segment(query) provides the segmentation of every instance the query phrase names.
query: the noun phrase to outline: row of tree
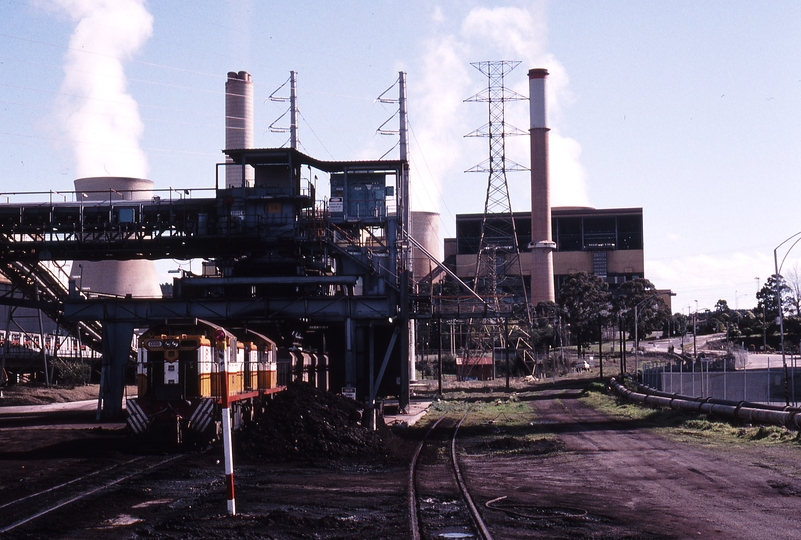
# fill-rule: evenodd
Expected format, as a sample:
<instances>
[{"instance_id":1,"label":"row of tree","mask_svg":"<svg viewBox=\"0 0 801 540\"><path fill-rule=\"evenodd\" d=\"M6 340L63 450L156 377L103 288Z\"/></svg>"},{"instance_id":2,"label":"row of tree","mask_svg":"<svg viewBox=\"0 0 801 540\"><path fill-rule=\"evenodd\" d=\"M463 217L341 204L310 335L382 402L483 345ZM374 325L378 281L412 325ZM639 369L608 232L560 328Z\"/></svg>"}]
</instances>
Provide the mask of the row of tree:
<instances>
[{"instance_id":1,"label":"row of tree","mask_svg":"<svg viewBox=\"0 0 801 540\"><path fill-rule=\"evenodd\" d=\"M798 347L801 336L801 279L796 287L777 276L771 276L756 295L757 305L752 309L731 309L726 300L719 300L713 309L694 314L671 313L662 293L647 279L628 280L611 292L607 282L595 274L581 272L570 275L559 289L556 302L542 302L535 307L533 313L534 328L514 327L510 339L513 344L520 338L539 350L570 344L577 347L580 353L588 348L590 344L619 337L622 333L630 339L636 334L641 340L656 331L671 336L690 334L726 333L730 339L739 341L757 349L777 347L779 340L777 289L779 289L784 318L786 347ZM467 335L461 332L454 333L450 325L462 323L446 322L440 338L440 327L421 321L418 336L422 351L433 351L440 341L445 349L460 350L467 346ZM458 286L450 281L440 285L440 293L453 298L459 294ZM513 318L522 322L526 317L524 304L515 304Z\"/></svg>"},{"instance_id":2,"label":"row of tree","mask_svg":"<svg viewBox=\"0 0 801 540\"><path fill-rule=\"evenodd\" d=\"M571 274L558 291L557 304L543 303L537 306L537 318L542 322L555 315L567 324L572 342L577 345L580 351L591 343L599 340L604 328L612 327L629 334L643 337L654 331L666 329L672 322L669 308L652 283L645 278L627 281L613 291L609 290L608 283L597 275L583 272Z\"/></svg>"},{"instance_id":3,"label":"row of tree","mask_svg":"<svg viewBox=\"0 0 801 540\"><path fill-rule=\"evenodd\" d=\"M712 310L698 315L697 331L702 334L725 332L730 340L741 340L757 349L764 347L770 348L779 346L780 336L779 309L781 307L784 324L786 347L797 351L801 334L801 281L792 279L788 281L781 276L772 275L756 295L757 305L750 309L731 309L726 300L720 299Z\"/></svg>"},{"instance_id":4,"label":"row of tree","mask_svg":"<svg viewBox=\"0 0 801 540\"><path fill-rule=\"evenodd\" d=\"M801 278L787 281L782 276L772 275L756 295L757 305L751 309L731 309L725 299L718 300L713 310L687 315L679 313L671 314L668 306L648 279L637 279L626 282L611 293L607 283L597 275L582 272L574 274L560 287L557 304L541 304L537 309L539 316L561 316L569 326L569 334L575 344L581 348L592 342L598 342L600 328L613 327L634 335L635 313L639 338L659 330L666 335L675 336L696 332L701 334L724 333L732 340L741 340L757 349L777 347L780 339L779 308L783 314L786 348L788 339L792 350L798 348L801 337Z\"/></svg>"}]
</instances>

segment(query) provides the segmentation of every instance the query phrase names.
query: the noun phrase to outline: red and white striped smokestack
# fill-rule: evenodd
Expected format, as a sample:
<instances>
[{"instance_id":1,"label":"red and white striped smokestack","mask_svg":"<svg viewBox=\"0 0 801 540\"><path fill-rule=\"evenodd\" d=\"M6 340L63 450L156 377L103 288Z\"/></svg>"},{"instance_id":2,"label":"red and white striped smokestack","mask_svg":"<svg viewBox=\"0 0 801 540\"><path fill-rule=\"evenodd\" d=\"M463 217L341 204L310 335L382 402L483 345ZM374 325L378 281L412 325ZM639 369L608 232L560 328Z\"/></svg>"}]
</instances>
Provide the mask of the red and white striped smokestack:
<instances>
[{"instance_id":1,"label":"red and white striped smokestack","mask_svg":"<svg viewBox=\"0 0 801 540\"><path fill-rule=\"evenodd\" d=\"M543 301L555 302L553 264L553 252L556 246L552 239L550 196L548 159L549 155L545 92L545 83L549 72L545 69L530 69L529 74L531 166L531 213L532 241L529 246L532 250L531 281L531 302L534 306Z\"/></svg>"}]
</instances>

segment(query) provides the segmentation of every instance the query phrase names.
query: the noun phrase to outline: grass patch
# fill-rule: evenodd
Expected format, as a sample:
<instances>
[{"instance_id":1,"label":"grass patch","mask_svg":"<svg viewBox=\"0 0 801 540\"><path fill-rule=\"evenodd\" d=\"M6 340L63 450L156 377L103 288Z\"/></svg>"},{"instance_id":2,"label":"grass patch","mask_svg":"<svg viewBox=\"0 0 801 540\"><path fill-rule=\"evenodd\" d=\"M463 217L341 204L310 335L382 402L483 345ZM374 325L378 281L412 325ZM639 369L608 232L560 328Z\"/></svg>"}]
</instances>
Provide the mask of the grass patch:
<instances>
[{"instance_id":1,"label":"grass patch","mask_svg":"<svg viewBox=\"0 0 801 540\"><path fill-rule=\"evenodd\" d=\"M462 427L471 426L489 425L500 426L516 426L530 424L533 414L531 408L525 403L520 401L518 394L513 393L508 395L500 396L490 394L484 395L471 394L470 401L458 398L443 400L433 403L430 410L441 414L435 416L449 415L461 417L465 412L470 411Z\"/></svg>"},{"instance_id":2,"label":"grass patch","mask_svg":"<svg viewBox=\"0 0 801 540\"><path fill-rule=\"evenodd\" d=\"M594 381L587 386L583 391L584 395L594 392L602 394L607 394L607 387L605 383L597 381Z\"/></svg>"},{"instance_id":3,"label":"grass patch","mask_svg":"<svg viewBox=\"0 0 801 540\"><path fill-rule=\"evenodd\" d=\"M447 416L458 421L468 410L469 413L460 427L459 434L460 445L469 453L516 454L523 453L533 455L547 454L561 450L563 446L555 435L544 433L542 427L535 422L535 412L526 398L530 396L525 392L498 392L488 388L488 391L450 392L445 399L432 403L424 425L426 429L441 416Z\"/></svg>"},{"instance_id":4,"label":"grass patch","mask_svg":"<svg viewBox=\"0 0 801 540\"><path fill-rule=\"evenodd\" d=\"M542 437L526 436L520 437L504 436L479 440L469 445L465 445L465 451L469 454L520 455L529 455L536 456L552 454L563 451L565 446L564 442L557 438L553 437Z\"/></svg>"},{"instance_id":5,"label":"grass patch","mask_svg":"<svg viewBox=\"0 0 801 540\"><path fill-rule=\"evenodd\" d=\"M654 429L663 436L685 442L692 441L711 446L722 446L733 443L778 444L792 444L801 445L801 433L792 431L782 426L759 426L741 425L705 415L691 415L670 409L655 409L624 401L614 396L596 391L588 391L580 398L584 403L609 416L638 422L643 427Z\"/></svg>"}]
</instances>

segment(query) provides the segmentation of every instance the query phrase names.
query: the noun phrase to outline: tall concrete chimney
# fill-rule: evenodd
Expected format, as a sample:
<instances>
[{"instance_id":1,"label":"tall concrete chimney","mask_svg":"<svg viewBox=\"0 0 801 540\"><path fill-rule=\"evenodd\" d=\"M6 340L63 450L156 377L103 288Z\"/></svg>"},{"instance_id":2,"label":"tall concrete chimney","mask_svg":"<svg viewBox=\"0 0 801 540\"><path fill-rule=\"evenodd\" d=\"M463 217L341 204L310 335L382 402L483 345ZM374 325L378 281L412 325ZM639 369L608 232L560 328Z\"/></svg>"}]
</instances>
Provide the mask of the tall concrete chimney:
<instances>
[{"instance_id":1,"label":"tall concrete chimney","mask_svg":"<svg viewBox=\"0 0 801 540\"><path fill-rule=\"evenodd\" d=\"M549 72L545 69L530 69L529 74L530 113L531 177L531 218L532 234L530 247L532 251L531 278L531 301L532 307L543 301L555 301L553 263L553 252L556 246L552 238L548 156L549 156L545 93L545 83Z\"/></svg>"},{"instance_id":2,"label":"tall concrete chimney","mask_svg":"<svg viewBox=\"0 0 801 540\"><path fill-rule=\"evenodd\" d=\"M253 147L253 86L250 75L247 71L228 72L225 87L225 149L244 149ZM243 178L242 166L227 165L226 170L226 187L252 187L254 183L254 171L252 167L246 167ZM226 163L233 163L228 157Z\"/></svg>"}]
</instances>

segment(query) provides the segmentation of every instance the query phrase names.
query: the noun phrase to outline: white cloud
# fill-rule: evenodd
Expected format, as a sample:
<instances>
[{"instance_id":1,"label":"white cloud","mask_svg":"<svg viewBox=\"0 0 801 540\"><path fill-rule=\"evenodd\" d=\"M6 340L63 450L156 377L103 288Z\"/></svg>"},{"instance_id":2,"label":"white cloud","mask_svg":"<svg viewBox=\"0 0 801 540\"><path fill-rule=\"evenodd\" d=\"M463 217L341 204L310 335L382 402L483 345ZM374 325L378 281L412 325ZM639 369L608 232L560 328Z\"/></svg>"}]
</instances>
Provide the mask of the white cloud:
<instances>
[{"instance_id":1,"label":"white cloud","mask_svg":"<svg viewBox=\"0 0 801 540\"><path fill-rule=\"evenodd\" d=\"M662 259L646 260L646 277L659 288L669 288L677 294L673 302L673 311L677 312L690 306L694 312L696 299L700 309L713 309L716 302L721 299L726 299L730 307L751 308L756 304L755 296L757 288L755 277L759 277L762 286L769 275L773 273L773 259L769 253L756 252L752 253L735 252L726 254L704 254L684 256L680 255Z\"/></svg>"},{"instance_id":2,"label":"white cloud","mask_svg":"<svg viewBox=\"0 0 801 540\"><path fill-rule=\"evenodd\" d=\"M76 23L65 58L65 76L57 105L57 114L73 145L77 176L128 176L146 178L148 170L146 158L139 144L144 129L135 100L129 95L122 63L130 59L152 34L153 18L146 9L142 0L52 0L52 5L65 11Z\"/></svg>"},{"instance_id":3,"label":"white cloud","mask_svg":"<svg viewBox=\"0 0 801 540\"><path fill-rule=\"evenodd\" d=\"M580 162L581 146L576 140L568 137L561 136L558 132L552 131L549 135L550 163L550 178L551 202L552 206L588 206L589 202L585 188L586 173Z\"/></svg>"},{"instance_id":4,"label":"white cloud","mask_svg":"<svg viewBox=\"0 0 801 540\"><path fill-rule=\"evenodd\" d=\"M462 137L486 123L486 104L464 103L465 99L481 90L486 80L469 63L490 60L520 60L521 64L504 80L507 87L524 96L528 96L528 80L526 73L529 68L544 67L549 70L547 97L550 128L550 154L552 205L587 205L586 174L580 162L581 146L576 140L561 134L558 127L560 110L572 101L566 69L547 51L547 21L543 2L536 2L527 7L473 8L458 25L458 30L445 27L447 18L438 7L432 17L437 23L437 33L424 43L419 73L424 78L410 86L410 113L419 148L412 153L413 169L423 173L424 178L413 178L413 191L424 192L416 199L433 207L421 208L413 201L414 209L434 209L441 192L446 208L441 209L445 219L452 219L447 213L481 213L483 209L487 181L478 174L465 175L462 171L487 159L487 145ZM508 176L514 211L530 209L530 195L526 173L515 173ZM527 167L529 161L529 137L509 137L507 141L507 158ZM508 102L505 122L523 130L528 128L528 108ZM430 186L435 181L441 188Z\"/></svg>"},{"instance_id":5,"label":"white cloud","mask_svg":"<svg viewBox=\"0 0 801 540\"><path fill-rule=\"evenodd\" d=\"M466 45L453 35L443 35L427 40L424 45L425 53L421 61L420 69L416 71L422 78L413 82L414 91L410 93L410 122L413 135L411 157L414 169L420 174L415 180L414 191L419 194L413 202L413 208L417 210L431 210L439 198L438 191L435 187L427 184L455 175L463 176L461 165L464 160L465 144L463 136L469 129L469 125L465 120L463 101L472 82L468 73L469 65L464 59L467 55ZM416 202L425 207L417 207Z\"/></svg>"}]
</instances>

